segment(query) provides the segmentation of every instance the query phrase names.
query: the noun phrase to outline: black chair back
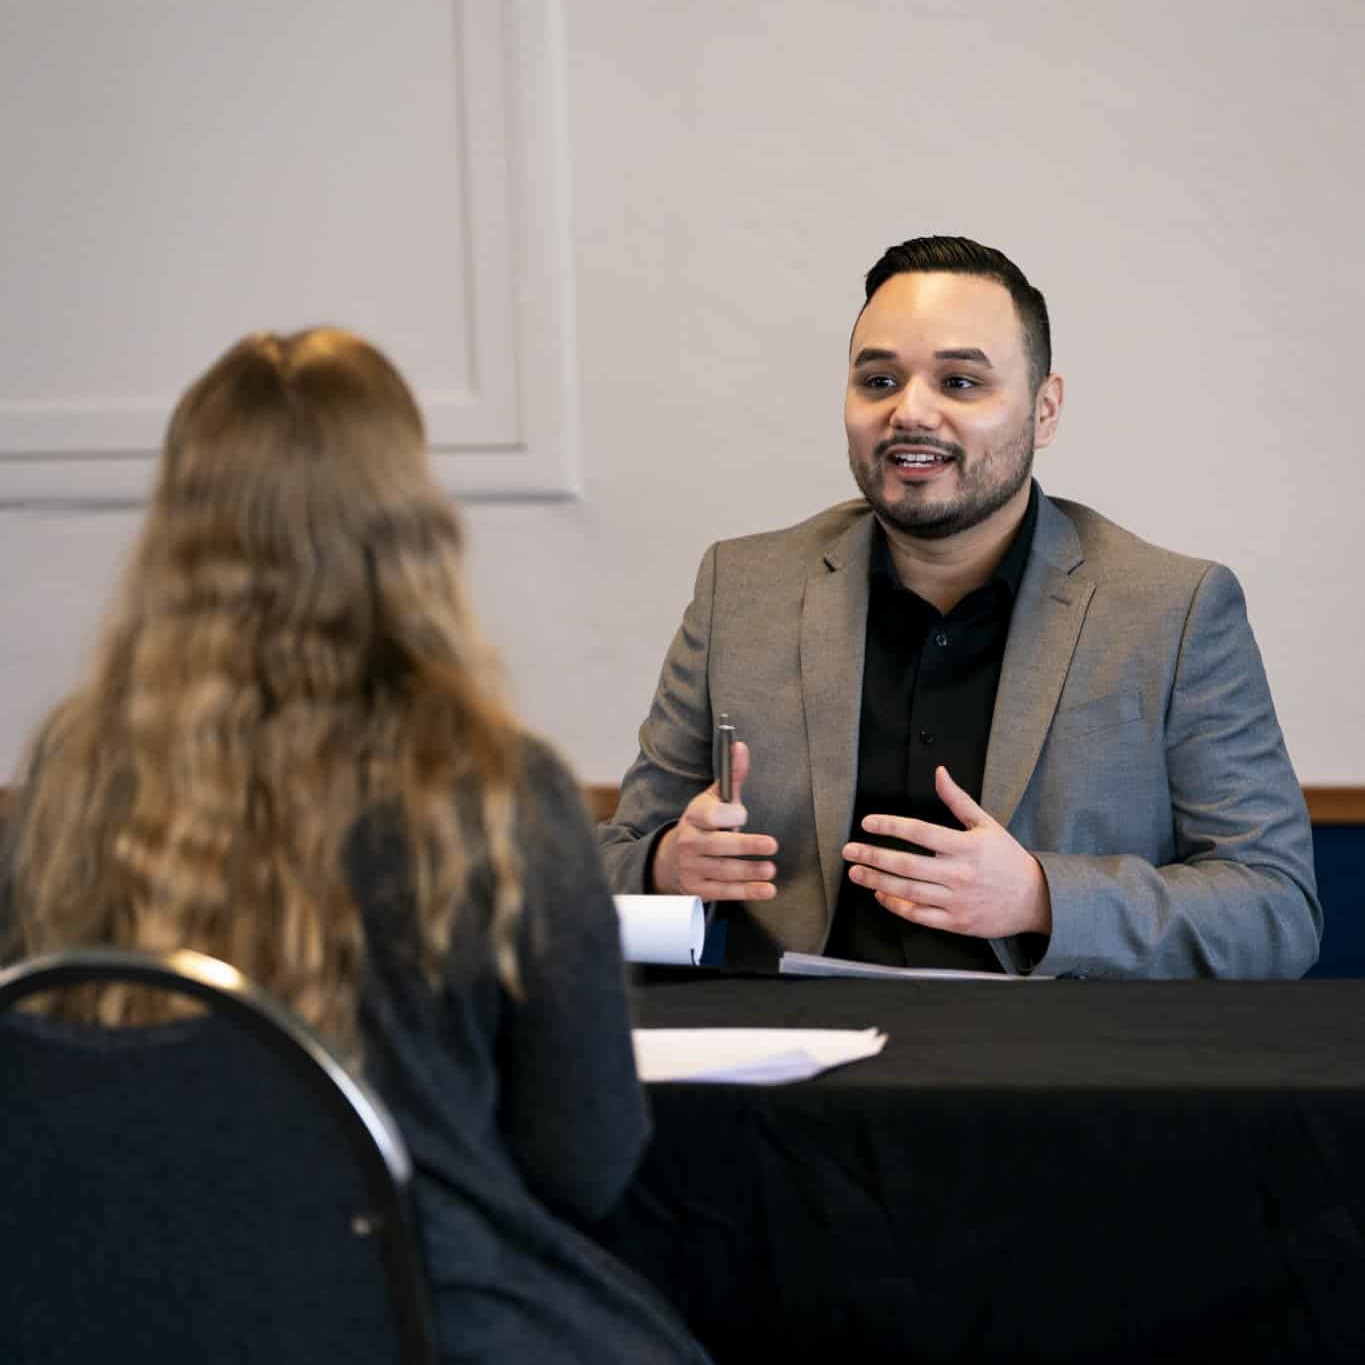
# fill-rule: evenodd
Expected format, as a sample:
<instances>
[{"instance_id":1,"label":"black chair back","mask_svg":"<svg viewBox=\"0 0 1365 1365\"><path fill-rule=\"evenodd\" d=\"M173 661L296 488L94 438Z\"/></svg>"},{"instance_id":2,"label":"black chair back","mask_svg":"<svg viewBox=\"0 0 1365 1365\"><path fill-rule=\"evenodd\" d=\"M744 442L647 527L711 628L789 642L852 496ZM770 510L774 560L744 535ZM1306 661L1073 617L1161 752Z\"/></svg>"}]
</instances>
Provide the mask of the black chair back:
<instances>
[{"instance_id":1,"label":"black chair back","mask_svg":"<svg viewBox=\"0 0 1365 1365\"><path fill-rule=\"evenodd\" d=\"M168 1361L199 1365L246 1361L423 1365L435 1359L429 1299L409 1192L411 1165L400 1135L381 1103L299 1020L221 961L188 952L157 956L91 948L18 963L0 975L0 1358L15 1365ZM183 994L207 1007L207 1013L154 1027L104 1028L12 1008L27 996L86 983L131 982Z\"/></svg>"}]
</instances>

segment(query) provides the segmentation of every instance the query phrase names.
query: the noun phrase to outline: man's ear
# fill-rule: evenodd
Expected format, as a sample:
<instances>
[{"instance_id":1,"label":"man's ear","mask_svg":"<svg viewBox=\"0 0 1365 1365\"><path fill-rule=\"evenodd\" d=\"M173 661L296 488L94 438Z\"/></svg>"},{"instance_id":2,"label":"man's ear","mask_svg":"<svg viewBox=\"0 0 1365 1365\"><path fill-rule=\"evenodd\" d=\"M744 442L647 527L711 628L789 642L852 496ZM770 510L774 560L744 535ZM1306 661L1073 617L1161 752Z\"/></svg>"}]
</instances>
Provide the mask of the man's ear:
<instances>
[{"instance_id":1,"label":"man's ear","mask_svg":"<svg viewBox=\"0 0 1365 1365\"><path fill-rule=\"evenodd\" d=\"M1034 429L1034 448L1038 449L1049 445L1053 440L1060 417L1064 400L1064 382L1061 374L1053 373L1048 375L1040 386L1035 398Z\"/></svg>"}]
</instances>

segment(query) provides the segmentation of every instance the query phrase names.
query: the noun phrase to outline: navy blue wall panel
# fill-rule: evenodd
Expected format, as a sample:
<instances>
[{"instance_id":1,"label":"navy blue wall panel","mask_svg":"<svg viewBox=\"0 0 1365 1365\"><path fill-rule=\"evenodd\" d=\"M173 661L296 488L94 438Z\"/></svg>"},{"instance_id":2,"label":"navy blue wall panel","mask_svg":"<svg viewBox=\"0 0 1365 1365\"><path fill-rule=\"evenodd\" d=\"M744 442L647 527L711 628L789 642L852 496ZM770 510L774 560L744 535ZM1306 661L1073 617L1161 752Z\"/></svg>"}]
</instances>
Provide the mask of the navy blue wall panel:
<instances>
[{"instance_id":1,"label":"navy blue wall panel","mask_svg":"<svg viewBox=\"0 0 1365 1365\"><path fill-rule=\"evenodd\" d=\"M1319 892L1324 911L1325 925L1321 956L1308 977L1365 977L1365 825L1322 825L1314 827L1313 836Z\"/></svg>"}]
</instances>

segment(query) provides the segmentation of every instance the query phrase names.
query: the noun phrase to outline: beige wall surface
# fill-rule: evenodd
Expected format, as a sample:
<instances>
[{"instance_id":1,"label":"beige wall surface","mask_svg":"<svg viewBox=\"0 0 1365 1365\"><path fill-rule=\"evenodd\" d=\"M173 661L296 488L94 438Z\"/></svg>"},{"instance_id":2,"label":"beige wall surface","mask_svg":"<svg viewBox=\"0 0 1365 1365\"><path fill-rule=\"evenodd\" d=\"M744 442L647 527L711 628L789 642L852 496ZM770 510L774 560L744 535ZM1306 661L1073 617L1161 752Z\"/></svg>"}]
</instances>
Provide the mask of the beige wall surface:
<instances>
[{"instance_id":1,"label":"beige wall surface","mask_svg":"<svg viewBox=\"0 0 1365 1365\"><path fill-rule=\"evenodd\" d=\"M1091 0L749 4L574 0L561 8L555 42L566 136L559 148L569 219L579 497L560 501L490 500L467 505L475 593L527 719L557 742L588 781L613 782L624 768L702 550L714 538L787 524L851 494L840 421L846 345L865 270L888 243L925 232L964 233L1007 250L1047 295L1068 399L1059 439L1036 466L1046 490L1088 502L1153 541L1228 562L1242 578L1293 758L1305 784L1365 784L1365 633L1361 628L1361 319L1365 314L1365 188L1361 181L1365 9L1354 0ZM75 512L54 506L0 513L0 772L9 770L28 726L72 678L136 519L134 512ZM0 334L0 398L20 392L33 318L9 316ZM60 321L73 354L91 344L78 300ZM528 350L518 379L524 390L557 381ZM144 184L107 187L135 223ZM14 183L17 139L1 142L0 183ZM23 8L31 23L37 0L0 0L0 17ZM149 292L139 306L162 312L185 304ZM43 10L68 24L81 7L69 1ZM65 262L44 254L30 269L61 272ZM2 123L26 126L10 95ZM401 239L406 204L394 206L395 250ZM42 146L43 129L28 124L25 147Z\"/></svg>"}]
</instances>

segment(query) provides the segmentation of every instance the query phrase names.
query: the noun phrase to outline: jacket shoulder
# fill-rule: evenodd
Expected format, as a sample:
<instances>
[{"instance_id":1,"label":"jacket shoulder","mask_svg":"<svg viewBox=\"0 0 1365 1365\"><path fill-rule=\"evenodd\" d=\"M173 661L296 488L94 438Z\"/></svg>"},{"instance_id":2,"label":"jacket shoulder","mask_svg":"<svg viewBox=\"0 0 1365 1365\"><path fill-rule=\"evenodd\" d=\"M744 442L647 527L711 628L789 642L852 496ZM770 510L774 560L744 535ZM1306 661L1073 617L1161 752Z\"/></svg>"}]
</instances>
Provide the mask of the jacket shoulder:
<instances>
[{"instance_id":1,"label":"jacket shoulder","mask_svg":"<svg viewBox=\"0 0 1365 1365\"><path fill-rule=\"evenodd\" d=\"M793 525L773 530L755 533L718 542L714 548L718 556L731 563L804 562L817 558L832 548L855 526L871 517L871 507L862 497L837 504Z\"/></svg>"},{"instance_id":2,"label":"jacket shoulder","mask_svg":"<svg viewBox=\"0 0 1365 1365\"><path fill-rule=\"evenodd\" d=\"M1213 569L1227 570L1210 559L1185 554L1151 543L1085 504L1053 497L1052 505L1074 528L1084 563L1083 572L1088 576L1136 586L1169 585L1192 589Z\"/></svg>"}]
</instances>

